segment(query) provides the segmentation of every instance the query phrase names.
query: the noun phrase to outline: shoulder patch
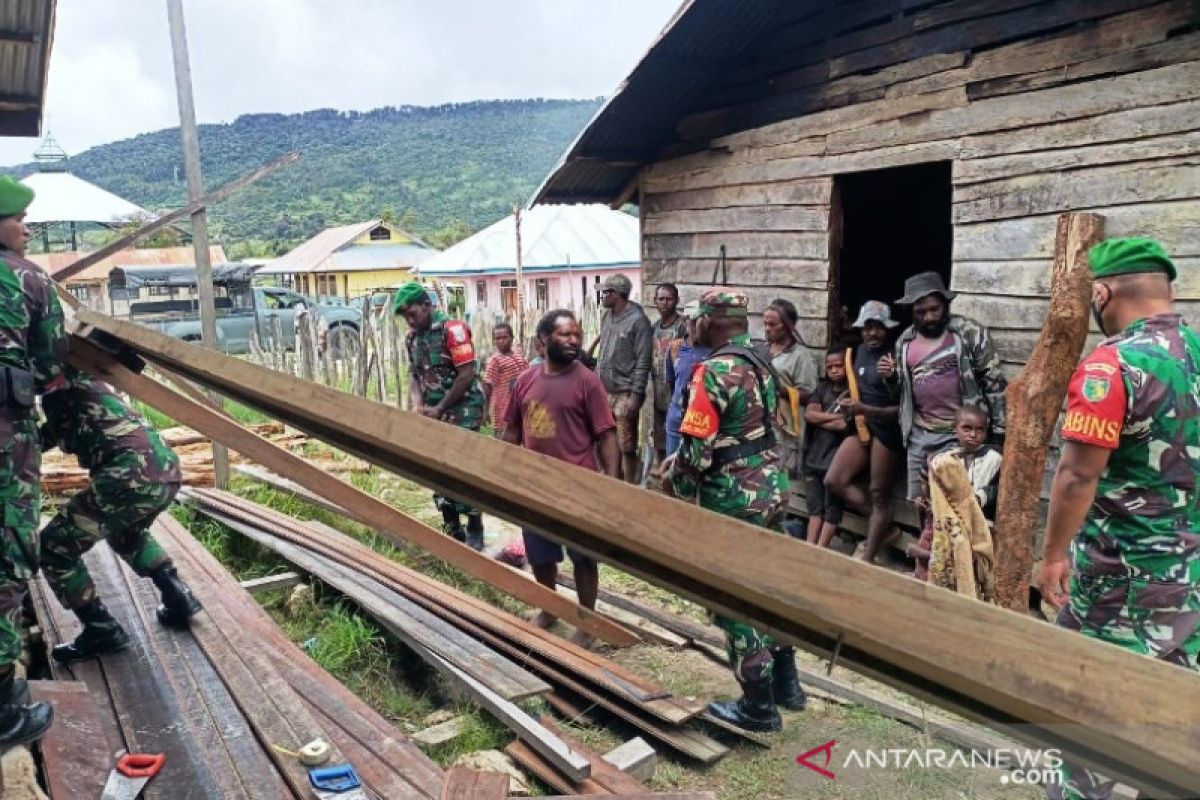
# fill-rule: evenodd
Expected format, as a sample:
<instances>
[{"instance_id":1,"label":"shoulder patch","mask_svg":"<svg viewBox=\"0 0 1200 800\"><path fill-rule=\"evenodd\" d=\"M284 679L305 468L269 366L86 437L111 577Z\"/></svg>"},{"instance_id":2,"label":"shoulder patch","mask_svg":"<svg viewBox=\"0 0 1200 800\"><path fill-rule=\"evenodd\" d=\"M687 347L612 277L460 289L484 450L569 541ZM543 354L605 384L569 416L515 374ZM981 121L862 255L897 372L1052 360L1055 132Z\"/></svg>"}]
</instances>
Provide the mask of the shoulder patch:
<instances>
[{"instance_id":1,"label":"shoulder patch","mask_svg":"<svg viewBox=\"0 0 1200 800\"><path fill-rule=\"evenodd\" d=\"M462 320L449 320L444 325L447 346L451 357L452 365L459 366L472 362L475 358L470 329Z\"/></svg>"},{"instance_id":2,"label":"shoulder patch","mask_svg":"<svg viewBox=\"0 0 1200 800\"><path fill-rule=\"evenodd\" d=\"M704 379L707 369L704 364L700 364L693 370L689 390L689 403L680 427L681 434L701 439L706 439L716 434L719 428L719 415L704 387Z\"/></svg>"},{"instance_id":3,"label":"shoulder patch","mask_svg":"<svg viewBox=\"0 0 1200 800\"><path fill-rule=\"evenodd\" d=\"M1110 449L1118 447L1126 416L1126 390L1120 367L1119 356L1115 347L1110 345L1100 345L1077 368L1068 386L1067 409L1062 428L1063 439Z\"/></svg>"}]
</instances>

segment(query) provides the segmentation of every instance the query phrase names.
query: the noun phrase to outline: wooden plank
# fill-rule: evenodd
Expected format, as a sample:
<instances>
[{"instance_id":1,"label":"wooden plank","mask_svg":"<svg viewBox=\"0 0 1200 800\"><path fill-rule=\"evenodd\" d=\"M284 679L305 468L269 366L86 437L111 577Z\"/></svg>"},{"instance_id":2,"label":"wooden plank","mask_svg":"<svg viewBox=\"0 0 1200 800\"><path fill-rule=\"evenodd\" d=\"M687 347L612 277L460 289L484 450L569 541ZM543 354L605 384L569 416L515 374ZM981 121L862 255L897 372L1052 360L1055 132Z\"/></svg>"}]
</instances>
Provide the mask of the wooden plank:
<instances>
[{"instance_id":1,"label":"wooden plank","mask_svg":"<svg viewBox=\"0 0 1200 800\"><path fill-rule=\"evenodd\" d=\"M789 181L781 180L759 185L727 186L671 192L653 192L648 187L641 209L647 213L663 212L686 209L706 209L772 205L828 205L831 196L832 180L818 177Z\"/></svg>"},{"instance_id":2,"label":"wooden plank","mask_svg":"<svg viewBox=\"0 0 1200 800\"><path fill-rule=\"evenodd\" d=\"M1194 99L1200 95L1200 60L1187 63L1096 81L1030 92L1019 97L1002 97L980 100L965 106L932 111L924 119L887 122L867 128L829 134L827 151L832 154L958 137L968 134L1007 130L1091 116L1104 113Z\"/></svg>"},{"instance_id":3,"label":"wooden plank","mask_svg":"<svg viewBox=\"0 0 1200 800\"><path fill-rule=\"evenodd\" d=\"M733 233L665 234L646 237L643 242L644 256L653 259L700 258L717 259L721 245L726 248L726 258L779 258L818 259L826 257L829 251L828 236L823 232L785 233L779 232L761 233Z\"/></svg>"},{"instance_id":4,"label":"wooden plank","mask_svg":"<svg viewBox=\"0 0 1200 800\"><path fill-rule=\"evenodd\" d=\"M973 100L991 97L1024 93L1037 89L1113 74L1128 73L1166 66L1190 60L1195 57L1200 39L1200 34L1193 33L1142 47L1129 49L1073 64L1063 68L1056 68L1029 75L1015 75L982 82L968 86L968 95ZM1165 36L1166 28L1158 28L1159 32Z\"/></svg>"},{"instance_id":5,"label":"wooden plank","mask_svg":"<svg viewBox=\"0 0 1200 800\"><path fill-rule=\"evenodd\" d=\"M644 791L648 788L635 777L626 773L594 752L585 747L574 737L548 716L544 716L539 720L543 726L565 742L588 761L591 767L590 777L610 794L619 795Z\"/></svg>"},{"instance_id":6,"label":"wooden plank","mask_svg":"<svg viewBox=\"0 0 1200 800\"><path fill-rule=\"evenodd\" d=\"M1061 744L1071 757L1102 767L1109 776L1148 790L1200 792L1193 756L1200 746L1192 708L1158 702L1163 696L1192 697L1197 677L1177 668L966 598L614 481L463 431L180 342L148 329L81 309L78 319L111 333L153 361L360 456L610 562L730 616L752 620L786 639L823 654L838 640L841 663L975 717L1010 724L1020 721L1024 741ZM889 603L861 605L862 595L886 593ZM570 491L586 473L589 492ZM611 508L628 510L614 524ZM664 528L659 520L670 517L676 524ZM923 636L913 638L903 632L920 629ZM474 457L465 462L460 454L468 448ZM1060 658L1039 658L1049 650Z\"/></svg>"},{"instance_id":7,"label":"wooden plank","mask_svg":"<svg viewBox=\"0 0 1200 800\"><path fill-rule=\"evenodd\" d=\"M1117 142L1149 140L1153 137L1191 132L1200 111L1200 100L1186 100L1181 102L1124 109L1063 122L1054 121L1020 129L966 136L962 141L960 156L963 160L1013 156L1022 153L1050 151L1101 145ZM970 164L963 164L960 169L969 170Z\"/></svg>"},{"instance_id":8,"label":"wooden plank","mask_svg":"<svg viewBox=\"0 0 1200 800\"><path fill-rule=\"evenodd\" d=\"M627 741L603 755L603 760L639 781L645 782L652 778L657 764L657 753L647 742L640 737L636 737Z\"/></svg>"},{"instance_id":9,"label":"wooden plank","mask_svg":"<svg viewBox=\"0 0 1200 800\"><path fill-rule=\"evenodd\" d=\"M736 277L738 284L744 286L772 286L802 289L826 289L828 284L828 261L823 259L811 260L785 259L727 259L729 274ZM647 285L666 282L699 284L711 279L714 267L713 259L643 259L643 280Z\"/></svg>"},{"instance_id":10,"label":"wooden plank","mask_svg":"<svg viewBox=\"0 0 1200 800\"><path fill-rule=\"evenodd\" d=\"M558 772L576 783L586 780L591 773L592 767L587 758L565 742L562 738L535 720L514 704L501 698L469 675L446 662L445 665L453 676L452 681L466 691L480 706L517 736L520 742L535 752Z\"/></svg>"},{"instance_id":11,"label":"wooden plank","mask_svg":"<svg viewBox=\"0 0 1200 800\"><path fill-rule=\"evenodd\" d=\"M549 686L506 658L495 653L418 605L388 588L374 583L331 561L203 504L197 504L196 508L204 514L259 544L341 592L394 635L423 657L432 653L440 658L426 660L436 668L448 663L470 675L505 700L526 699L551 690Z\"/></svg>"},{"instance_id":12,"label":"wooden plank","mask_svg":"<svg viewBox=\"0 0 1200 800\"><path fill-rule=\"evenodd\" d=\"M67 800L78 797L100 797L118 752L123 748L115 721L110 715L101 713L99 703L108 703L107 696L99 697L90 692L86 684L73 681L29 681L30 696L36 702L49 702L55 713L54 724L39 745L50 800Z\"/></svg>"},{"instance_id":13,"label":"wooden plank","mask_svg":"<svg viewBox=\"0 0 1200 800\"><path fill-rule=\"evenodd\" d=\"M297 694L305 699L309 712L319 719L339 749L348 754L368 785L383 797L438 797L442 780L442 772L388 722L316 664L296 646L224 569L176 520L164 514L154 523L152 530L207 608L220 603L237 616L239 623L252 631L274 666Z\"/></svg>"},{"instance_id":14,"label":"wooden plank","mask_svg":"<svg viewBox=\"0 0 1200 800\"><path fill-rule=\"evenodd\" d=\"M252 594L294 587L303 582L303 577L297 573L291 571L247 580L241 582L241 587Z\"/></svg>"},{"instance_id":15,"label":"wooden plank","mask_svg":"<svg viewBox=\"0 0 1200 800\"><path fill-rule=\"evenodd\" d=\"M1057 173L1034 175L971 185L956 189L953 217L955 223L968 223L1044 214L1078 208L1092 208L1200 198L1200 153L1195 155L1147 162L1137 162L1075 171L1065 180Z\"/></svg>"},{"instance_id":16,"label":"wooden plank","mask_svg":"<svg viewBox=\"0 0 1200 800\"><path fill-rule=\"evenodd\" d=\"M1054 214L954 226L954 258L969 261L1006 261L1050 258L1052 254L1055 219ZM1108 236L1146 236L1157 239L1172 257L1200 257L1200 228L1194 221L1200 218L1200 199L1171 202L1108 207L1103 209ZM1100 209L1082 208L1078 211L1091 211Z\"/></svg>"},{"instance_id":17,"label":"wooden plank","mask_svg":"<svg viewBox=\"0 0 1200 800\"><path fill-rule=\"evenodd\" d=\"M509 786L509 775L497 772L479 771L460 766L454 766L447 772L441 795L439 800L503 800L508 796Z\"/></svg>"},{"instance_id":18,"label":"wooden plank","mask_svg":"<svg viewBox=\"0 0 1200 800\"><path fill-rule=\"evenodd\" d=\"M678 723L694 717L703 708L699 703L679 701L658 686L601 655L572 643L492 606L486 602L432 580L394 562L332 529L318 535L310 524L301 524L279 513L226 493L198 492L199 502L215 503L220 513L234 517L263 531L269 527L271 536L283 537L295 544L351 568L360 575L376 580L479 639L481 630L491 631L516 645L516 651L508 651L511 657L525 664L533 653L544 657L667 722ZM486 638L494 646L495 638Z\"/></svg>"},{"instance_id":19,"label":"wooden plank","mask_svg":"<svg viewBox=\"0 0 1200 800\"><path fill-rule=\"evenodd\" d=\"M808 139L737 148L719 145L701 151L656 162L646 167L646 176L661 181L686 175L695 175L739 165L763 163L804 156L819 156L825 153L825 144L822 136Z\"/></svg>"},{"instance_id":20,"label":"wooden plank","mask_svg":"<svg viewBox=\"0 0 1200 800\"><path fill-rule=\"evenodd\" d=\"M827 208L803 206L767 206L769 207L675 211L645 216L643 235L713 232L800 231L824 231L828 229L829 213Z\"/></svg>"},{"instance_id":21,"label":"wooden plank","mask_svg":"<svg viewBox=\"0 0 1200 800\"><path fill-rule=\"evenodd\" d=\"M295 480L299 484L346 508L353 507L357 516L393 542L416 544L441 559L515 597L545 610L608 643L623 646L639 641L633 633L541 586L524 574L480 554L410 517L253 433L229 419L174 392L158 383L123 368L89 342L76 336L71 357L76 365L151 403L181 423L187 424L264 466Z\"/></svg>"},{"instance_id":22,"label":"wooden plank","mask_svg":"<svg viewBox=\"0 0 1200 800\"><path fill-rule=\"evenodd\" d=\"M590 778L574 781L558 772L547 760L522 741L513 741L504 748L504 752L526 771L542 782L561 792L578 793L589 796L609 794L603 787Z\"/></svg>"},{"instance_id":23,"label":"wooden plank","mask_svg":"<svg viewBox=\"0 0 1200 800\"><path fill-rule=\"evenodd\" d=\"M739 275L730 271L730 284L736 286L749 297L751 311L760 315L774 300L782 297L792 301L796 306L800 318L824 320L827 318L828 298L826 291L806 289L791 289L772 287L742 286ZM704 290L711 286L711 282L693 283L676 283L682 304L700 297Z\"/></svg>"},{"instance_id":24,"label":"wooden plank","mask_svg":"<svg viewBox=\"0 0 1200 800\"><path fill-rule=\"evenodd\" d=\"M990 261L961 261L953 264L952 289L966 293L1038 298L1048 297L1050 292L1051 261L1044 259L1027 259L1006 262ZM1173 259L1179 271L1179 277L1174 285L1179 300L1200 300L1200 257L1178 257Z\"/></svg>"},{"instance_id":25,"label":"wooden plank","mask_svg":"<svg viewBox=\"0 0 1200 800\"><path fill-rule=\"evenodd\" d=\"M1180 135L1172 135L1115 143L962 161L957 162L954 167L954 182L956 187L989 181L1054 172L1073 171L1086 167L1139 162L1183 156L1193 156L1200 152L1200 131L1191 131Z\"/></svg>"},{"instance_id":26,"label":"wooden plank","mask_svg":"<svg viewBox=\"0 0 1200 800\"><path fill-rule=\"evenodd\" d=\"M651 792L632 795L625 795L626 800L716 800L716 795L709 791L699 791L695 792L665 792L659 793ZM541 800L577 800L588 795L571 794L567 795L544 796ZM525 800L514 796L511 800Z\"/></svg>"}]
</instances>

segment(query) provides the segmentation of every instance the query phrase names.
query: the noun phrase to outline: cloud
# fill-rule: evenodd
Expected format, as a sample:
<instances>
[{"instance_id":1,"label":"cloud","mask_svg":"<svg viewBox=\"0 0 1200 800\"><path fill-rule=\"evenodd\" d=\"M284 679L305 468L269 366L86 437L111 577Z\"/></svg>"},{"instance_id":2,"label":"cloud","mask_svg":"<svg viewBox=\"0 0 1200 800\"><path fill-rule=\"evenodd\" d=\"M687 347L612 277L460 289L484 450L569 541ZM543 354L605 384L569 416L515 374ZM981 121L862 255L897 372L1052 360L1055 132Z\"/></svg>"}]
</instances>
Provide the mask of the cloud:
<instances>
[{"instance_id":1,"label":"cloud","mask_svg":"<svg viewBox=\"0 0 1200 800\"><path fill-rule=\"evenodd\" d=\"M274 0L184 0L197 113L201 122L230 121L243 113L304 111L315 108L366 109L387 105L424 105L479 99L531 97L593 97L608 94L626 74L672 14L679 0ZM69 152L177 124L178 119L165 3L161 0L91 0L59 4L44 124ZM37 139L0 139L0 164L28 161Z\"/></svg>"}]
</instances>

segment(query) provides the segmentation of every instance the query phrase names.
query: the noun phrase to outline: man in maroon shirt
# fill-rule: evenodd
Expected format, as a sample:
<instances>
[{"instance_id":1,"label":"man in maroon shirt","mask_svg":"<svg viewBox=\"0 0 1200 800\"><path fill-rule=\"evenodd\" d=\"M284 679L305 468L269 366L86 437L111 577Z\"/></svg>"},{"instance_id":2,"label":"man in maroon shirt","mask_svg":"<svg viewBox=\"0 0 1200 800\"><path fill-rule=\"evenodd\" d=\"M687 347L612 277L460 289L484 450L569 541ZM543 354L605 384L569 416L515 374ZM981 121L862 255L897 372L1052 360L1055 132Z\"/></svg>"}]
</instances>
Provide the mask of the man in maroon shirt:
<instances>
[{"instance_id":1,"label":"man in maroon shirt","mask_svg":"<svg viewBox=\"0 0 1200 800\"><path fill-rule=\"evenodd\" d=\"M601 379L578 361L581 348L581 327L571 311L561 309L548 312L538 324L536 335L545 348L546 361L529 369L517 379L510 399L503 440L593 471L602 471L610 477L619 478L620 454L616 437L616 426ZM556 588L557 564L563 559L563 547L530 530L522 530L528 560L538 582L552 589ZM567 550L572 561L579 603L588 608L595 609L599 579L597 562L586 555ZM543 610L533 621L541 627L549 627L556 619ZM587 647L593 638L577 630L571 640Z\"/></svg>"}]
</instances>

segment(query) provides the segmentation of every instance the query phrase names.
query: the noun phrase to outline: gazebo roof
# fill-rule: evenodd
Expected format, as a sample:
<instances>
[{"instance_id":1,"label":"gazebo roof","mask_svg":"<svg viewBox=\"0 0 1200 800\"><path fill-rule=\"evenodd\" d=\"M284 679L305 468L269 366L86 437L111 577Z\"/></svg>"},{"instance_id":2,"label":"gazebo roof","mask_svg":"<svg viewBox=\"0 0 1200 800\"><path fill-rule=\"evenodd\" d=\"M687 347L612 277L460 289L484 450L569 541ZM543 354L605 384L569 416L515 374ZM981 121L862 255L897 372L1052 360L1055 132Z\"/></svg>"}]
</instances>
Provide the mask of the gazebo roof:
<instances>
[{"instance_id":1,"label":"gazebo roof","mask_svg":"<svg viewBox=\"0 0 1200 800\"><path fill-rule=\"evenodd\" d=\"M80 222L110 224L138 215L150 215L146 210L128 201L66 171L41 171L23 178L21 182L33 189L36 195L27 212L25 223L30 224L61 222Z\"/></svg>"}]
</instances>

